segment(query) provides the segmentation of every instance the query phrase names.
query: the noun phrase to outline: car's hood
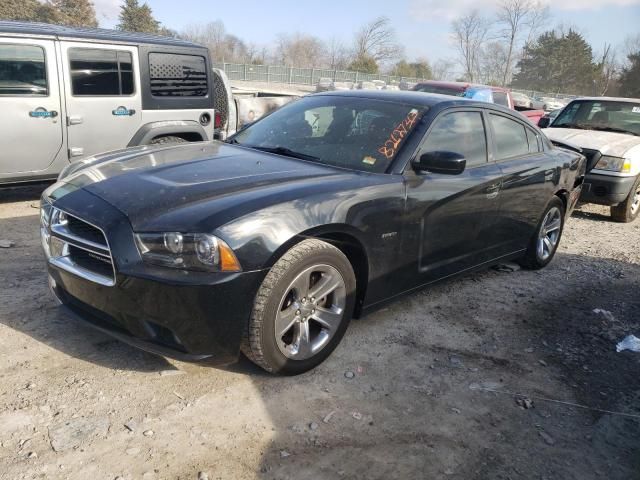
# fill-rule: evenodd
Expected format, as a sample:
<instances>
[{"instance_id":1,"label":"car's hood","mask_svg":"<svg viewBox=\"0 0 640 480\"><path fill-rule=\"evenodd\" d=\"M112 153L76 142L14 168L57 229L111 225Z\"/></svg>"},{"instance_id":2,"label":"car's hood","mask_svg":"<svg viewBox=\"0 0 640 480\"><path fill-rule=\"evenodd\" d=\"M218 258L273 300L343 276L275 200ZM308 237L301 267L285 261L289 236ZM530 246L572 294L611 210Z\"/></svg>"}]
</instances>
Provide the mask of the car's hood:
<instances>
[{"instance_id":1,"label":"car's hood","mask_svg":"<svg viewBox=\"0 0 640 480\"><path fill-rule=\"evenodd\" d=\"M597 150L606 155L617 157L624 157L625 153L631 148L640 145L640 137L627 134L594 130L559 128L544 128L544 132L549 139L554 140L564 141L582 148Z\"/></svg>"},{"instance_id":2,"label":"car's hood","mask_svg":"<svg viewBox=\"0 0 640 480\"><path fill-rule=\"evenodd\" d=\"M207 142L161 148L128 150L99 157L96 162L62 179L61 182L83 189L103 199L124 213L137 231L148 231L158 228L180 228L186 225L219 225L242 214L282 200L312 192L340 179L358 177L356 173L218 142ZM205 222L214 216L216 221Z\"/></svg>"}]
</instances>

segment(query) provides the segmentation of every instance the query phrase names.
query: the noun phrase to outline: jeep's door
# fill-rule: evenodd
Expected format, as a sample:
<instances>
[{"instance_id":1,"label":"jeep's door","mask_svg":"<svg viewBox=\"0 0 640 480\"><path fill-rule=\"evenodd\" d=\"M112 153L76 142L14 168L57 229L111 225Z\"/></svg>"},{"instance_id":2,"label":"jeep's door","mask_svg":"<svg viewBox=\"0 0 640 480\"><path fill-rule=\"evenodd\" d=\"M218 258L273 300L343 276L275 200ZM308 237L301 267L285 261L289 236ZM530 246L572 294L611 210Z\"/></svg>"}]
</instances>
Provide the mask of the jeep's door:
<instances>
[{"instance_id":1,"label":"jeep's door","mask_svg":"<svg viewBox=\"0 0 640 480\"><path fill-rule=\"evenodd\" d=\"M63 141L62 121L60 117L60 94L54 42L49 40L0 38L0 137L2 141L2 148L0 152L0 174L25 174L44 170L51 165L60 149Z\"/></svg>"},{"instance_id":2,"label":"jeep's door","mask_svg":"<svg viewBox=\"0 0 640 480\"><path fill-rule=\"evenodd\" d=\"M125 148L140 126L141 120L141 99L138 54L136 46L90 44L78 42L61 42L67 107L67 115L66 119L70 160L101 152Z\"/></svg>"}]
</instances>

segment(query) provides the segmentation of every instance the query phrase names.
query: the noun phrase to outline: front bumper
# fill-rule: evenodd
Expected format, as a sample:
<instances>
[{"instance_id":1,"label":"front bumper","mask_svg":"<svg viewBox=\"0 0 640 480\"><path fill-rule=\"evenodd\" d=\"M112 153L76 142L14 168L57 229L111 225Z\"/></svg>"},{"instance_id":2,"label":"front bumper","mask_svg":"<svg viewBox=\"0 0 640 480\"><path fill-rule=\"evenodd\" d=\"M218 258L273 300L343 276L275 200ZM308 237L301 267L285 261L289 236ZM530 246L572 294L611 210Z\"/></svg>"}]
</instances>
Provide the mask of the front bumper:
<instances>
[{"instance_id":1,"label":"front bumper","mask_svg":"<svg viewBox=\"0 0 640 480\"><path fill-rule=\"evenodd\" d=\"M54 207L88 223L94 233L100 229L107 243L95 248L99 240L92 236L93 246L84 256L77 252L70 256L76 263L55 262L57 257L51 255L47 261L50 287L66 312L119 339L150 352L183 360L206 360L210 363L221 364L231 363L238 358L242 339L252 311L255 295L267 272L263 270L244 272L194 272L149 265L143 262L135 245L132 227L124 214L103 200L79 188L55 199ZM69 227L65 234L86 235L84 243L72 240L79 247L90 245L86 232ZM47 228L51 238L60 238L61 233L52 226ZM96 275L87 275L87 268L92 269ZM110 264L105 270L104 261Z\"/></svg>"},{"instance_id":2,"label":"front bumper","mask_svg":"<svg viewBox=\"0 0 640 480\"><path fill-rule=\"evenodd\" d=\"M636 180L636 177L626 177L598 174L600 173L591 173L586 175L583 190L580 199L581 202L605 205L616 205L626 200Z\"/></svg>"},{"instance_id":3,"label":"front bumper","mask_svg":"<svg viewBox=\"0 0 640 480\"><path fill-rule=\"evenodd\" d=\"M243 334L250 317L255 294L264 276L261 271L222 275L215 282L204 285L176 285L157 280L144 279L119 275L117 285L109 287L96 284L49 264L50 288L61 304L60 308L74 318L78 319L129 344L149 352L186 361L203 361L215 364L228 364L237 360Z\"/></svg>"}]
</instances>

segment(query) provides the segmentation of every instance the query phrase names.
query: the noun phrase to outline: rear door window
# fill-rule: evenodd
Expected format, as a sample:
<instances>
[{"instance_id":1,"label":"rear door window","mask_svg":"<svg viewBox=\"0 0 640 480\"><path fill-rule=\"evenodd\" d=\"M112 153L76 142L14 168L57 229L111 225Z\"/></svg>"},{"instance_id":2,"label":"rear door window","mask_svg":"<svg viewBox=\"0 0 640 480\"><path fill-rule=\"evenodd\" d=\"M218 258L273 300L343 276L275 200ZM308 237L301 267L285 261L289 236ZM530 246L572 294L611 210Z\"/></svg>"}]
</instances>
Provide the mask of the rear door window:
<instances>
[{"instance_id":1,"label":"rear door window","mask_svg":"<svg viewBox=\"0 0 640 480\"><path fill-rule=\"evenodd\" d=\"M46 74L45 54L43 48L38 46L9 44L0 44L0 95L5 96L48 96L48 90Z\"/></svg>"},{"instance_id":2,"label":"rear door window","mask_svg":"<svg viewBox=\"0 0 640 480\"><path fill-rule=\"evenodd\" d=\"M496 160L502 160L528 154L529 152L529 144L525 126L516 121L500 115L491 114L489 115L495 141L496 155Z\"/></svg>"},{"instance_id":3,"label":"rear door window","mask_svg":"<svg viewBox=\"0 0 640 480\"><path fill-rule=\"evenodd\" d=\"M133 67L132 56L130 52L111 50L98 49L70 48L69 53L70 70L72 83L71 87L73 96L128 96L134 94Z\"/></svg>"},{"instance_id":4,"label":"rear door window","mask_svg":"<svg viewBox=\"0 0 640 480\"><path fill-rule=\"evenodd\" d=\"M158 97L203 97L208 95L208 78L205 57L194 55L160 53L149 53L149 64L151 88L151 95Z\"/></svg>"},{"instance_id":5,"label":"rear door window","mask_svg":"<svg viewBox=\"0 0 640 480\"><path fill-rule=\"evenodd\" d=\"M459 111L445 114L437 118L426 139L421 149L421 154L436 151L446 151L458 153L465 157L468 166L480 165L487 162L487 144L484 124L481 113L476 111L470 112Z\"/></svg>"}]
</instances>

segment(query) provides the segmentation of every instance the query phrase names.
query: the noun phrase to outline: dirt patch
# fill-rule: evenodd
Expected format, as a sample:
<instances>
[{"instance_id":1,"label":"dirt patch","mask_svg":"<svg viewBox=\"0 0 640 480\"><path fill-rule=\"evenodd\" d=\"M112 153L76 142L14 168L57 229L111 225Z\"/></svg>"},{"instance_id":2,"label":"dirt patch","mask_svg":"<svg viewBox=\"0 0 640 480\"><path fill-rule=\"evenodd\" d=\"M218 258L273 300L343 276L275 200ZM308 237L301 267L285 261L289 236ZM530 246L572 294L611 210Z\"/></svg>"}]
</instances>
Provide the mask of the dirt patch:
<instances>
[{"instance_id":1,"label":"dirt patch","mask_svg":"<svg viewBox=\"0 0 640 480\"><path fill-rule=\"evenodd\" d=\"M615 344L630 332L640 336L640 223L625 225L610 222L603 207L586 206L569 221L558 256L548 268L540 272L490 270L446 282L400 300L384 310L352 323L342 343L328 361L312 372L293 378L270 377L244 360L226 370L172 361L135 350L60 314L48 291L39 242L37 200L43 186L0 191L0 237L15 244L0 251L0 479L60 478L79 479L187 479L206 478L243 479L319 478L588 479L639 479L640 471L640 353L615 353Z\"/></svg>"}]
</instances>

